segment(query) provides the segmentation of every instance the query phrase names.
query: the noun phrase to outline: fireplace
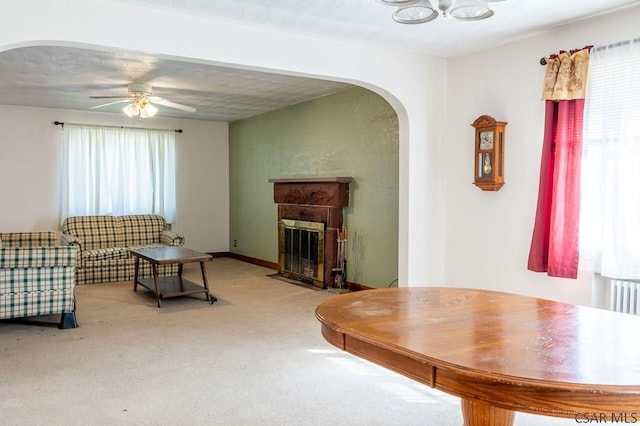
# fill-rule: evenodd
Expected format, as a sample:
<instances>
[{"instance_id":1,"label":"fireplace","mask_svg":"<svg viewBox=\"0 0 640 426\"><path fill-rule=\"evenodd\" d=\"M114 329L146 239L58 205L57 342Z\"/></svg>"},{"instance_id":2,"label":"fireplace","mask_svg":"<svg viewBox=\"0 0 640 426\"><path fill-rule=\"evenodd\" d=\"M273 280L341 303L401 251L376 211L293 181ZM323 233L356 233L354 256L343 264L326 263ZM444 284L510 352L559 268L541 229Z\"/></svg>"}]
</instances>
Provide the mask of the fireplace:
<instances>
[{"instance_id":1,"label":"fireplace","mask_svg":"<svg viewBox=\"0 0 640 426\"><path fill-rule=\"evenodd\" d=\"M278 270L281 275L315 285L322 288L332 287L332 270L337 267L337 247L338 231L344 226L343 207L348 206L350 177L329 177L327 178L305 178L269 179L274 185L274 200L278 207L278 241L279 253Z\"/></svg>"},{"instance_id":2,"label":"fireplace","mask_svg":"<svg viewBox=\"0 0 640 426\"><path fill-rule=\"evenodd\" d=\"M320 223L285 219L281 219L279 237L279 267L281 275L301 281L323 286L324 280L324 239L325 223Z\"/></svg>"}]
</instances>

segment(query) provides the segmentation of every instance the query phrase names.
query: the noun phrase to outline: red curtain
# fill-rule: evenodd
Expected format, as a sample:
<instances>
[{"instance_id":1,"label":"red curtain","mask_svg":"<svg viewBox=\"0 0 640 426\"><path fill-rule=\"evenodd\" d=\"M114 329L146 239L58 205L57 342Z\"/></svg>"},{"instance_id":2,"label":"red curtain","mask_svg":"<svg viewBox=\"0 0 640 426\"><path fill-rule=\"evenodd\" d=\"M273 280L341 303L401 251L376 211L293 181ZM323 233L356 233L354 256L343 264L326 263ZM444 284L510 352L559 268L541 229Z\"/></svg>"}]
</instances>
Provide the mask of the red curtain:
<instances>
[{"instance_id":1,"label":"red curtain","mask_svg":"<svg viewBox=\"0 0 640 426\"><path fill-rule=\"evenodd\" d=\"M572 278L577 277L579 255L578 249L580 187L580 164L582 148L582 129L584 105L584 98L574 100L546 101L546 109L545 126L536 217L528 262L528 269L537 272L547 272L549 276Z\"/></svg>"},{"instance_id":2,"label":"red curtain","mask_svg":"<svg viewBox=\"0 0 640 426\"><path fill-rule=\"evenodd\" d=\"M528 261L528 269L537 272L547 272L549 276L572 278L577 278L579 256L578 247L580 188L584 101L589 48L569 53L564 52L547 60L547 70L543 92L546 110L537 207L533 233Z\"/></svg>"}]
</instances>

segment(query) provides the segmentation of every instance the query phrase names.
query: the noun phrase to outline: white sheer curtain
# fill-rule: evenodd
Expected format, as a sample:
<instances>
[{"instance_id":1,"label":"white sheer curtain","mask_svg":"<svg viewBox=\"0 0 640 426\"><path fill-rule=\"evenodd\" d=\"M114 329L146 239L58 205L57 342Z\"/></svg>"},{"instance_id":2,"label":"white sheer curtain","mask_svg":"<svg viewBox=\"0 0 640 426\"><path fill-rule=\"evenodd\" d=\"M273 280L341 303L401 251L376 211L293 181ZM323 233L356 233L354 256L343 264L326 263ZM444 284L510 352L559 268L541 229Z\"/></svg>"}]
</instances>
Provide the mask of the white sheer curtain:
<instances>
[{"instance_id":1,"label":"white sheer curtain","mask_svg":"<svg viewBox=\"0 0 640 426\"><path fill-rule=\"evenodd\" d=\"M161 215L171 224L175 218L175 131L169 131L65 124L63 128L62 207L62 218L78 215L105 215L140 214L153 213Z\"/></svg>"},{"instance_id":2,"label":"white sheer curtain","mask_svg":"<svg viewBox=\"0 0 640 426\"><path fill-rule=\"evenodd\" d=\"M585 117L582 165L580 244L581 262L584 267L613 278L640 279L640 39L607 47L592 49L589 70Z\"/></svg>"}]
</instances>

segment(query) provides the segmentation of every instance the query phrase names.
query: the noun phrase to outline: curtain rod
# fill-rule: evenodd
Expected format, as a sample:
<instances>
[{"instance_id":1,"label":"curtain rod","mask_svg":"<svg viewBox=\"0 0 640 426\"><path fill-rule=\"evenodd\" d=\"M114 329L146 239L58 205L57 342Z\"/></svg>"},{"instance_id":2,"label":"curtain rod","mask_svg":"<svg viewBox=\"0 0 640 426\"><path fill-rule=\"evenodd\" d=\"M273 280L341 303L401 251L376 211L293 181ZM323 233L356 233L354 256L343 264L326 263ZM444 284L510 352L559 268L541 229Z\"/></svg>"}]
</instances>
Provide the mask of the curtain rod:
<instances>
[{"instance_id":1,"label":"curtain rod","mask_svg":"<svg viewBox=\"0 0 640 426\"><path fill-rule=\"evenodd\" d=\"M634 38L636 39L622 41L606 45L599 46L593 49L593 50L597 51L601 51L606 49L619 47L622 46L626 46L632 43L638 43L640 42L640 38ZM547 64L546 59L545 57L542 57L539 62L543 66Z\"/></svg>"},{"instance_id":2,"label":"curtain rod","mask_svg":"<svg viewBox=\"0 0 640 426\"><path fill-rule=\"evenodd\" d=\"M96 125L77 123L68 123L68 124L84 126L94 126L112 128L128 129L145 130L158 130L162 131L171 130L169 129L159 129L149 128L127 127L123 126L105 125ZM54 121L53 125L64 127L65 123L66 122ZM183 129L175 129L173 130L177 133L183 133Z\"/></svg>"},{"instance_id":3,"label":"curtain rod","mask_svg":"<svg viewBox=\"0 0 640 426\"><path fill-rule=\"evenodd\" d=\"M576 52L580 51L584 49L589 49L590 51L593 47L592 45L588 45L580 49L571 50L569 53L572 54ZM540 65L547 65L546 57L542 57L539 61ZM557 55L555 54L550 55L551 58L555 58ZM567 52L565 51L561 51L561 53Z\"/></svg>"}]
</instances>

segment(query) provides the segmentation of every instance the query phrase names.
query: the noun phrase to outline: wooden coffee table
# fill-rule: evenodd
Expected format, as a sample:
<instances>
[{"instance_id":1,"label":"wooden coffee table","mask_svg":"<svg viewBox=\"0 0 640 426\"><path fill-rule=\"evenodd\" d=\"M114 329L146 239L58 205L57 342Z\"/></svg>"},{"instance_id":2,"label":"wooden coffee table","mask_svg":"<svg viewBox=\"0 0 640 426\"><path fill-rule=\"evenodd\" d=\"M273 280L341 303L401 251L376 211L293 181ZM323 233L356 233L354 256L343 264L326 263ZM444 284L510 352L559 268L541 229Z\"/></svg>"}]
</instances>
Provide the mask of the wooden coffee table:
<instances>
[{"instance_id":1,"label":"wooden coffee table","mask_svg":"<svg viewBox=\"0 0 640 426\"><path fill-rule=\"evenodd\" d=\"M508 293L473 289L422 287L367 290L333 297L319 305L315 313L322 325L322 334L327 341L341 349L386 367L427 385L462 398L462 409L465 426L493 426L512 425L516 411L574 419L578 423L634 423L640 419L640 363L638 337L640 317Z\"/></svg>"},{"instance_id":2,"label":"wooden coffee table","mask_svg":"<svg viewBox=\"0 0 640 426\"><path fill-rule=\"evenodd\" d=\"M200 294L205 294L206 300L212 303L218 300L209 291L204 262L212 260L213 256L182 247L169 246L165 247L132 249L128 251L135 257L135 272L133 290L137 292L137 284L141 285L155 294L158 308L162 306L160 301L164 298ZM199 285L182 278L183 264L200 262L203 285ZM158 277L158 265L178 264L178 276ZM139 278L139 263L142 258L151 264L153 274L152 278Z\"/></svg>"}]
</instances>

